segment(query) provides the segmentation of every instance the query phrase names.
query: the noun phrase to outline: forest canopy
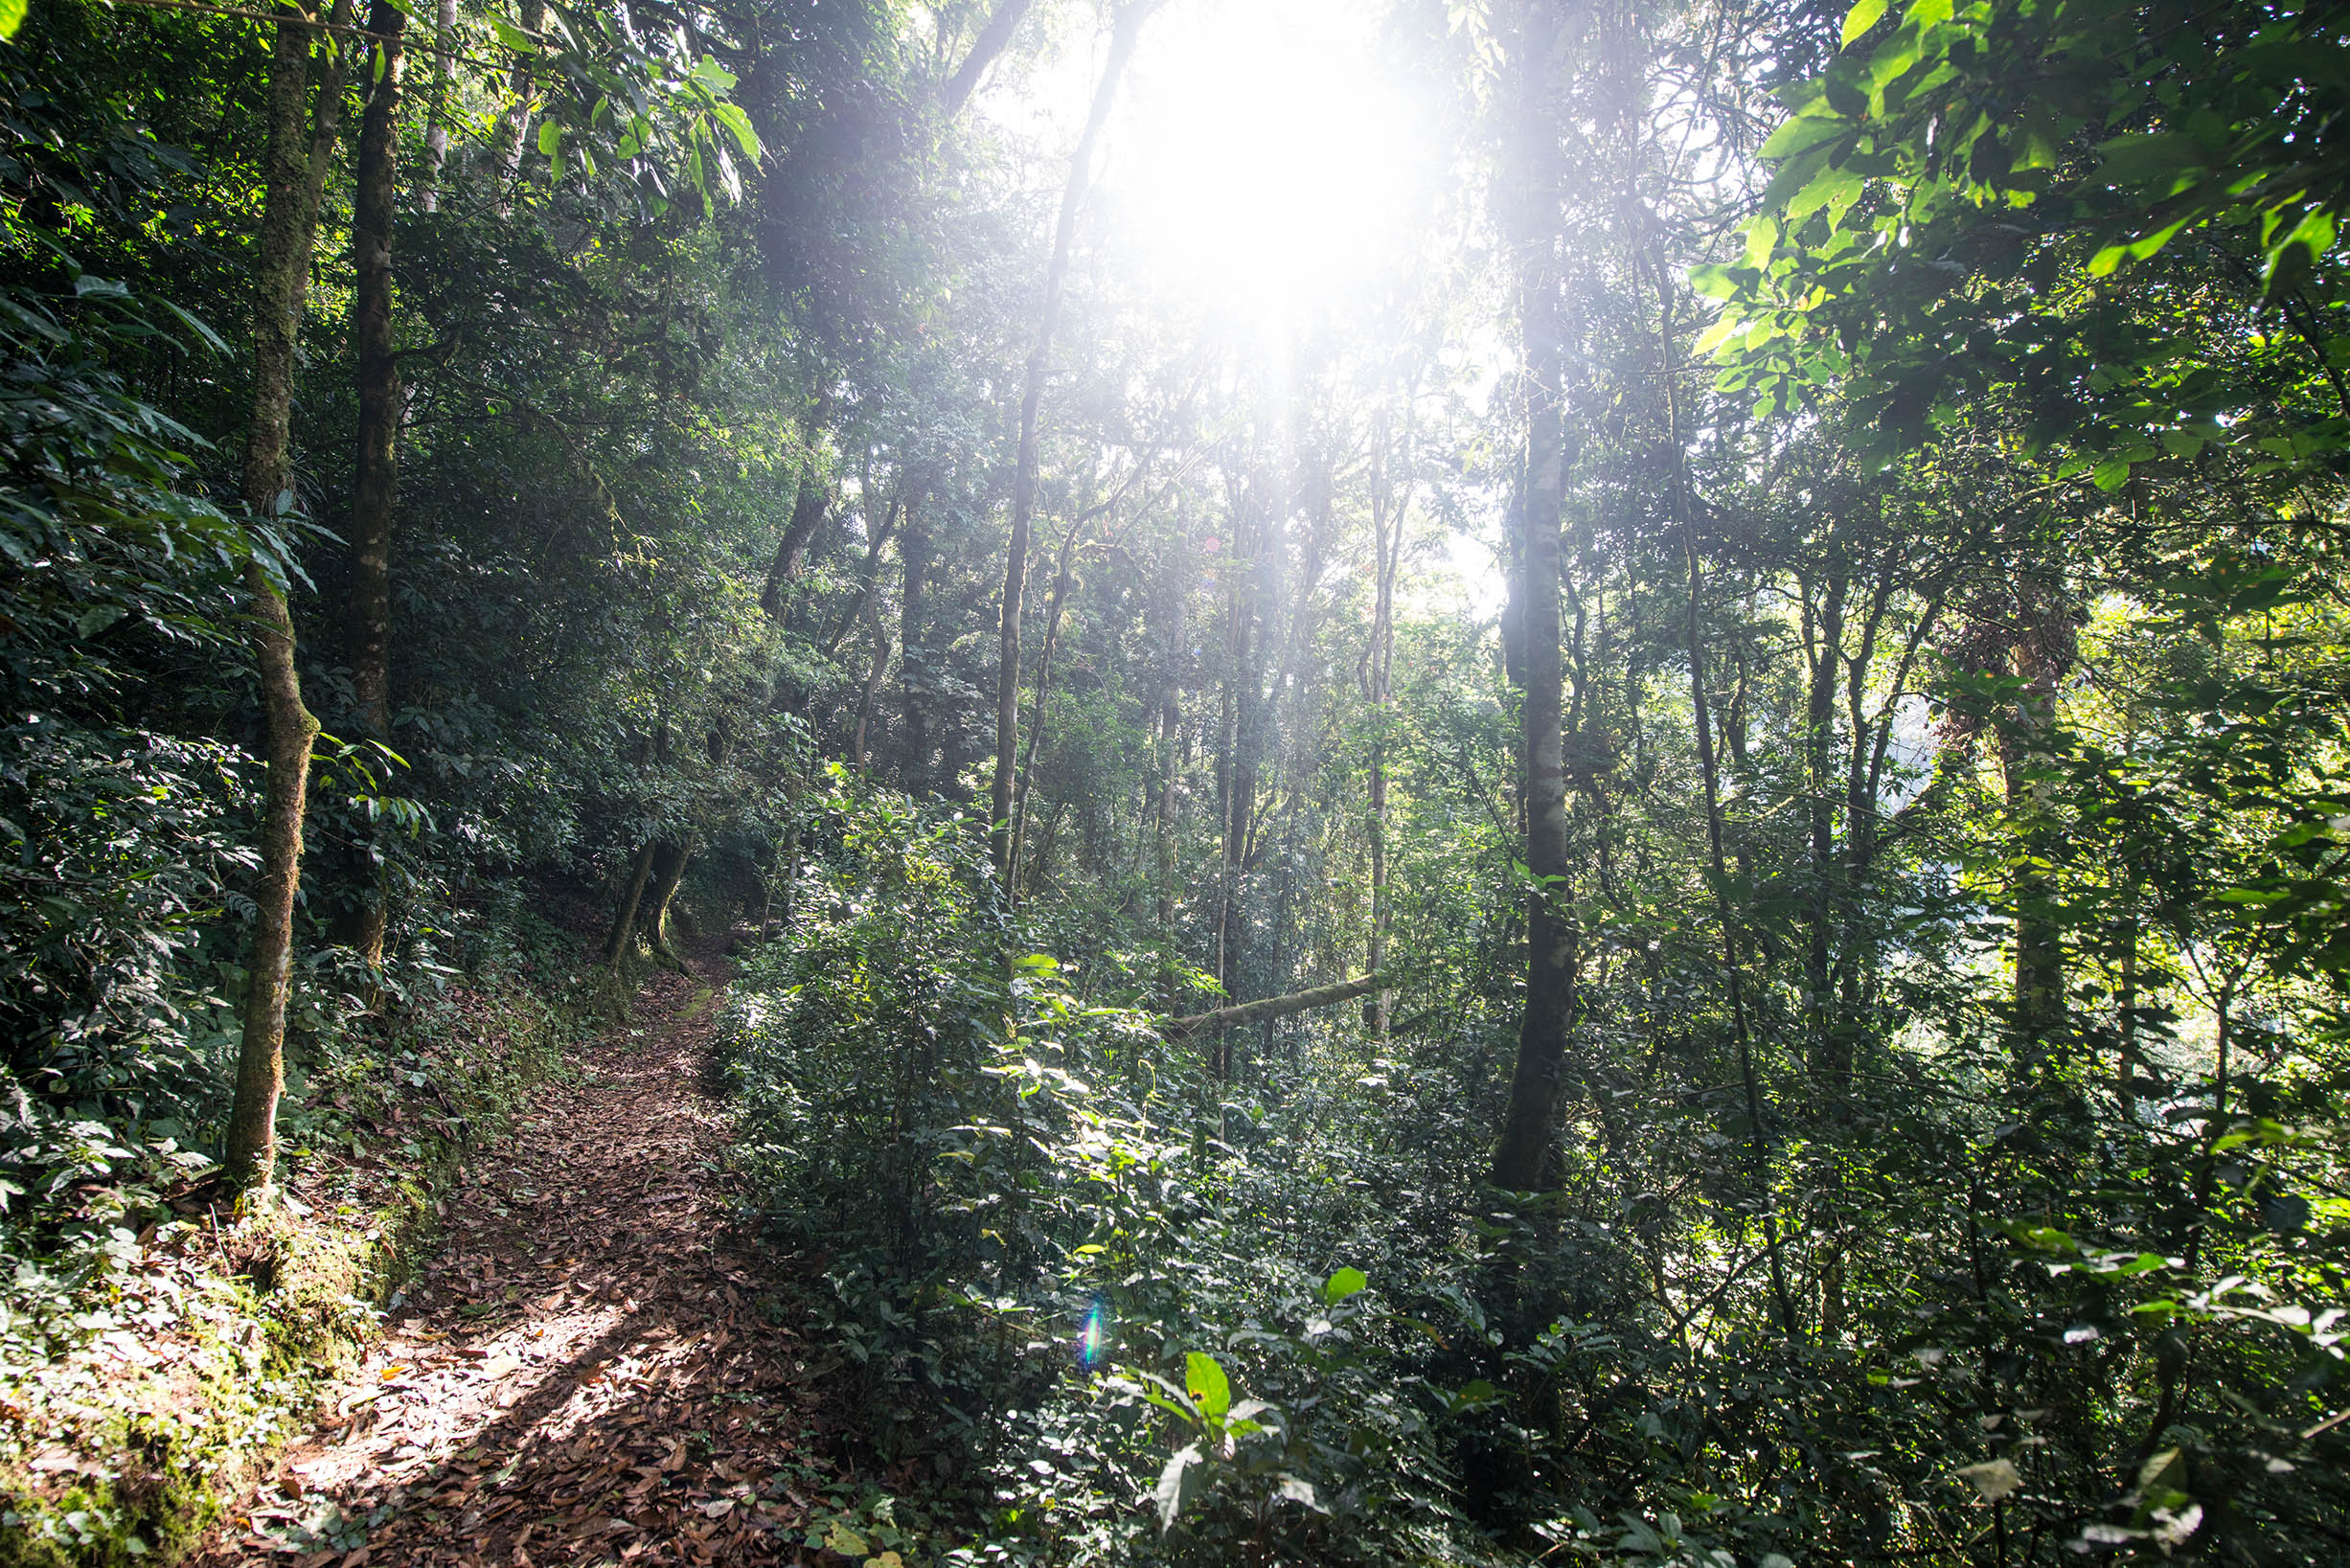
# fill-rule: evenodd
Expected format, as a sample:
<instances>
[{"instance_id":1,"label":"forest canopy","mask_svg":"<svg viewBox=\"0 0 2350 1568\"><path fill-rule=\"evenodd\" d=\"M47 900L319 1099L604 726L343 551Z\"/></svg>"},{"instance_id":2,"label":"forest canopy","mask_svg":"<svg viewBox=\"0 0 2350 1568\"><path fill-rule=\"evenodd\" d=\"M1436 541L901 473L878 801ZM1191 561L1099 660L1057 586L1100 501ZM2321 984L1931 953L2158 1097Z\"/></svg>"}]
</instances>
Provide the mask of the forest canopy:
<instances>
[{"instance_id":1,"label":"forest canopy","mask_svg":"<svg viewBox=\"0 0 2350 1568\"><path fill-rule=\"evenodd\" d=\"M806 1316L744 1330L834 1372L837 1464L867 1488L855 1524L734 1537L744 1560L1004 1563L2322 1564L2350 1557L2350 13L2289 0L0 0L0 1565L188 1556L227 1503L123 1478L199 1468L80 1369L231 1343L194 1301L292 1302L294 1239L361 1223L321 1185L372 1170L430 1228L453 1170L493 1167L561 1028L624 1030L648 975L725 976L712 999L731 1233L805 1279ZM240 1466L262 1462L307 1351L286 1337L229 1367ZM365 1339L369 1309L338 1284L318 1322Z\"/></svg>"}]
</instances>

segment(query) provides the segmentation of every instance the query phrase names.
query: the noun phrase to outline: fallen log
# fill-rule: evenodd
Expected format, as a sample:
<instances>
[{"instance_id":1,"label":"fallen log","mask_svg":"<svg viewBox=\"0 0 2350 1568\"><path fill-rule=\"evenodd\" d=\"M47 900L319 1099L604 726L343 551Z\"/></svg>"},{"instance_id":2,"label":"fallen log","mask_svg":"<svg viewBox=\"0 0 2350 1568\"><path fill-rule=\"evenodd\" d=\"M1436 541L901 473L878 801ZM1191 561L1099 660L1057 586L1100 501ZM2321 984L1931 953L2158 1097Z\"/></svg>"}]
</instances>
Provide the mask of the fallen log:
<instances>
[{"instance_id":1,"label":"fallen log","mask_svg":"<svg viewBox=\"0 0 2350 1568\"><path fill-rule=\"evenodd\" d=\"M1356 979L1169 1020L1163 1028L1169 1038L1184 1038L1200 1032L1243 1026L1347 1002L1396 983L1400 976L1396 970L1370 973Z\"/></svg>"}]
</instances>

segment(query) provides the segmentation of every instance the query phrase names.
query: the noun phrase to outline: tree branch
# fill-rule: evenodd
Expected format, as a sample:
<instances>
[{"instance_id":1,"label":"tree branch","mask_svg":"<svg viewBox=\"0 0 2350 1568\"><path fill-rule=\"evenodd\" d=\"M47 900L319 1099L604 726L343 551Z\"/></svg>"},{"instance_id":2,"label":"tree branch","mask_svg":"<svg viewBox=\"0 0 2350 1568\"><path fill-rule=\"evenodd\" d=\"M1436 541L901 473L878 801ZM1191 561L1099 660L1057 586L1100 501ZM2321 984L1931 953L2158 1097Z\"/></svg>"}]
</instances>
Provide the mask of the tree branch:
<instances>
[{"instance_id":1,"label":"tree branch","mask_svg":"<svg viewBox=\"0 0 2350 1568\"><path fill-rule=\"evenodd\" d=\"M1197 1033L1248 1025L1344 1003L1393 984L1403 972L1392 968L1339 983L1169 1020L1163 1030L1171 1039L1186 1038Z\"/></svg>"}]
</instances>

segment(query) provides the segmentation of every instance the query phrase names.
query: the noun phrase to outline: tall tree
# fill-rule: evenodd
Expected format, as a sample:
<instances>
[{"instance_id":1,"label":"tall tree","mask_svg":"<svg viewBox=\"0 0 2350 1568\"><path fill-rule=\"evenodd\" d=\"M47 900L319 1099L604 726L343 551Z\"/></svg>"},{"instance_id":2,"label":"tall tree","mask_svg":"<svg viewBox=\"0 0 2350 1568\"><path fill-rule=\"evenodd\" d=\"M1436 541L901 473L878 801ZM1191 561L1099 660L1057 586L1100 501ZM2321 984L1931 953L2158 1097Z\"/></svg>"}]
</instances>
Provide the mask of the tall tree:
<instances>
[{"instance_id":1,"label":"tall tree","mask_svg":"<svg viewBox=\"0 0 2350 1568\"><path fill-rule=\"evenodd\" d=\"M1115 15L1107 53L1084 126L1071 159L1061 197L1035 334L1025 367L1010 534L1000 611L994 761L991 795L991 852L1006 898L1012 898L1023 593L1038 483L1039 428L1043 392L1062 307L1078 220L1091 178L1094 152L1145 20L1158 0L1129 0Z\"/></svg>"},{"instance_id":2,"label":"tall tree","mask_svg":"<svg viewBox=\"0 0 2350 1568\"><path fill-rule=\"evenodd\" d=\"M257 560L246 568L262 682L268 765L254 945L226 1152L227 1170L240 1186L266 1191L275 1176L277 1105L283 1092L285 1017L290 984L294 901L299 888L310 749L320 726L304 702L295 663L295 636L282 579ZM261 515L282 516L292 505L290 420L293 372L326 167L341 111L343 74L332 35L314 113L308 105L313 29L307 14L289 3L281 8L271 58L267 103L266 179L256 278L254 375L242 481L243 501ZM337 23L349 16L348 3L337 7Z\"/></svg>"},{"instance_id":3,"label":"tall tree","mask_svg":"<svg viewBox=\"0 0 2350 1568\"><path fill-rule=\"evenodd\" d=\"M354 339L358 409L357 452L350 534L352 571L347 618L353 690L360 719L378 740L390 740L391 551L398 481L398 444L406 404L395 339L392 257L397 198L404 9L389 0L375 0L369 11L369 83L357 151L352 238L354 281ZM372 967L381 963L387 916L381 879L362 887L351 942Z\"/></svg>"},{"instance_id":4,"label":"tall tree","mask_svg":"<svg viewBox=\"0 0 2350 1568\"><path fill-rule=\"evenodd\" d=\"M1567 1044L1573 1020L1579 935L1571 911L1571 876L1563 736L1564 664L1562 647L1561 538L1566 450L1561 288L1562 200L1560 94L1554 77L1567 32L1563 9L1546 0L1522 0L1514 10L1508 64L1510 117L1496 199L1504 204L1518 328L1525 447L1518 509L1520 574L1518 634L1523 652L1521 785L1526 835L1528 973L1509 1101L1493 1168L1494 1183L1511 1191L1532 1191L1544 1185L1567 1065Z\"/></svg>"}]
</instances>

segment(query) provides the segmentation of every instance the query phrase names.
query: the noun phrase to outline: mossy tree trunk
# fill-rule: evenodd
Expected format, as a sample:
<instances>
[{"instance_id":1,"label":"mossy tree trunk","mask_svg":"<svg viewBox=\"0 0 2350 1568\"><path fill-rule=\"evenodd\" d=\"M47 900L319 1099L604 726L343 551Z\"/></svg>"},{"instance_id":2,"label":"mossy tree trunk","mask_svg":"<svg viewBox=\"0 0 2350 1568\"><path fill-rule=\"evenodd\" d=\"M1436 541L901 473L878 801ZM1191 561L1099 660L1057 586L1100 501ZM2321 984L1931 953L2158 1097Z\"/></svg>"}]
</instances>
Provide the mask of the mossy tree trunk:
<instances>
[{"instance_id":1,"label":"mossy tree trunk","mask_svg":"<svg viewBox=\"0 0 2350 1568\"><path fill-rule=\"evenodd\" d=\"M309 755L319 725L303 701L295 660L294 631L281 576L257 559L244 572L252 604L252 638L261 677L268 765L262 829L262 867L256 893L257 915L233 1107L226 1141L226 1170L239 1186L265 1191L274 1179L277 1104L282 1095L285 1018L290 985L294 904L300 881ZM276 518L289 512L291 380L315 233L319 194L340 111L343 73L331 63L324 74L317 108L306 140L312 32L305 13L288 5L282 10L271 59L267 114L266 180L256 282L253 392L242 481L243 500L256 514Z\"/></svg>"}]
</instances>

